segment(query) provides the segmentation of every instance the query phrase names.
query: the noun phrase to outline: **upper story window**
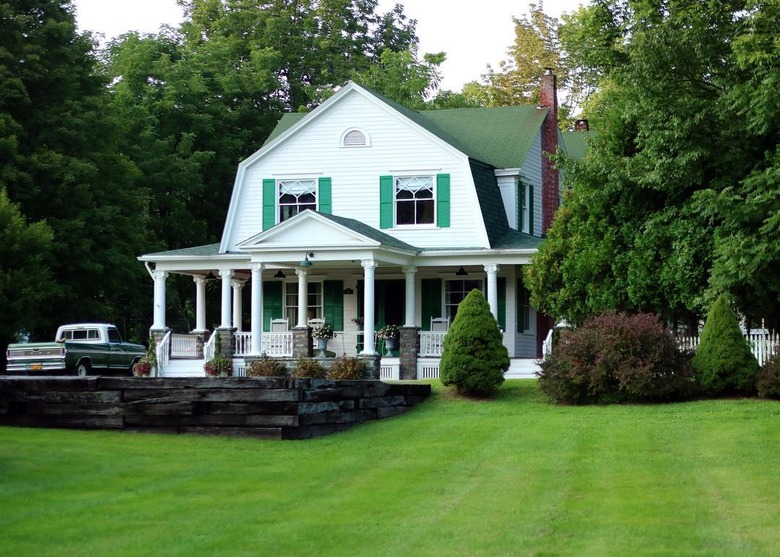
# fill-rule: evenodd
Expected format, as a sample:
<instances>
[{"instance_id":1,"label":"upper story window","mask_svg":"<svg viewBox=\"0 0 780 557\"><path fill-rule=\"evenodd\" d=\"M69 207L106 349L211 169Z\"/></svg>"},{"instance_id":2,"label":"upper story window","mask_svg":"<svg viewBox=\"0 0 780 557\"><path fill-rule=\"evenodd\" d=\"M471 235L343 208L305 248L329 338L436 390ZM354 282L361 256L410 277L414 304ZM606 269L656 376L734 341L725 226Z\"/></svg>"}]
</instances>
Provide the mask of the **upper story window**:
<instances>
[{"instance_id":1,"label":"upper story window","mask_svg":"<svg viewBox=\"0 0 780 557\"><path fill-rule=\"evenodd\" d=\"M450 175L445 173L432 175L411 171L407 174L398 176L384 175L379 177L380 211L380 229L390 229L397 226L432 225L442 228L450 226Z\"/></svg>"},{"instance_id":2,"label":"upper story window","mask_svg":"<svg viewBox=\"0 0 780 557\"><path fill-rule=\"evenodd\" d=\"M278 183L278 189L279 223L307 209L317 210L317 190L316 181L312 179L305 180L280 180Z\"/></svg>"},{"instance_id":3,"label":"upper story window","mask_svg":"<svg viewBox=\"0 0 780 557\"><path fill-rule=\"evenodd\" d=\"M341 136L341 145L344 147L363 147L370 146L370 141L368 135L363 131L359 129L349 129Z\"/></svg>"},{"instance_id":4,"label":"upper story window","mask_svg":"<svg viewBox=\"0 0 780 557\"><path fill-rule=\"evenodd\" d=\"M431 224L435 222L434 180L432 176L413 176L409 177L395 177L395 184L396 225L410 225Z\"/></svg>"}]
</instances>

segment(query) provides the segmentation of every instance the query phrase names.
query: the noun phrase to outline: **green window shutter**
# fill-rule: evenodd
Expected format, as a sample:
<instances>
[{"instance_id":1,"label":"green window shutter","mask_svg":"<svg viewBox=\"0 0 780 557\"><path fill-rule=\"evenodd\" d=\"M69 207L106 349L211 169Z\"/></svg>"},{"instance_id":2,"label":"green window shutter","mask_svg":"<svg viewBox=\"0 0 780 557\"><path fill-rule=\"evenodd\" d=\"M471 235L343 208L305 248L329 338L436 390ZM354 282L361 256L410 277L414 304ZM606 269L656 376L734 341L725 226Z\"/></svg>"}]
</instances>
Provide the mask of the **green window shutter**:
<instances>
[{"instance_id":1,"label":"green window shutter","mask_svg":"<svg viewBox=\"0 0 780 557\"><path fill-rule=\"evenodd\" d=\"M525 304L528 294L522 278L518 278L516 282L515 300L516 308L516 321L517 327L516 332L521 333L527 332L530 328L530 324L525 322Z\"/></svg>"},{"instance_id":2,"label":"green window shutter","mask_svg":"<svg viewBox=\"0 0 780 557\"><path fill-rule=\"evenodd\" d=\"M263 226L263 230L266 230L272 227L276 224L276 182L274 179L263 179L262 184L262 198L263 208L262 212Z\"/></svg>"},{"instance_id":3,"label":"green window shutter","mask_svg":"<svg viewBox=\"0 0 780 557\"><path fill-rule=\"evenodd\" d=\"M528 206L529 234L534 235L534 190L533 185L529 185L528 189L529 193Z\"/></svg>"},{"instance_id":4,"label":"green window shutter","mask_svg":"<svg viewBox=\"0 0 780 557\"><path fill-rule=\"evenodd\" d=\"M442 227L450 227L450 174L438 174L436 178L437 218L437 226Z\"/></svg>"},{"instance_id":5,"label":"green window shutter","mask_svg":"<svg viewBox=\"0 0 780 557\"><path fill-rule=\"evenodd\" d=\"M426 331L430 330L431 318L444 317L442 313L442 279L421 279L421 309L422 329Z\"/></svg>"},{"instance_id":6,"label":"green window shutter","mask_svg":"<svg viewBox=\"0 0 780 557\"><path fill-rule=\"evenodd\" d=\"M388 229L393 227L394 215L393 209L394 201L394 181L392 176L380 176L380 229Z\"/></svg>"},{"instance_id":7,"label":"green window shutter","mask_svg":"<svg viewBox=\"0 0 780 557\"><path fill-rule=\"evenodd\" d=\"M285 317L283 314L283 283L274 281L263 281L263 331L270 331L270 323L271 319L276 319Z\"/></svg>"},{"instance_id":8,"label":"green window shutter","mask_svg":"<svg viewBox=\"0 0 780 557\"><path fill-rule=\"evenodd\" d=\"M497 307L498 321L499 325L503 331L506 331L506 277L497 277L497 297L498 309Z\"/></svg>"},{"instance_id":9,"label":"green window shutter","mask_svg":"<svg viewBox=\"0 0 780 557\"><path fill-rule=\"evenodd\" d=\"M343 285L343 281L339 280L325 280L323 283L323 309L324 319L333 326L334 330L339 331L344 331Z\"/></svg>"},{"instance_id":10,"label":"green window shutter","mask_svg":"<svg viewBox=\"0 0 780 557\"><path fill-rule=\"evenodd\" d=\"M522 181L518 180L517 184L517 213L516 218L517 228L521 233L524 229L523 200L525 192L525 186Z\"/></svg>"},{"instance_id":11,"label":"green window shutter","mask_svg":"<svg viewBox=\"0 0 780 557\"><path fill-rule=\"evenodd\" d=\"M318 181L318 208L320 212L327 214L332 214L332 203L331 199L332 191L332 179L328 177L320 177Z\"/></svg>"}]
</instances>

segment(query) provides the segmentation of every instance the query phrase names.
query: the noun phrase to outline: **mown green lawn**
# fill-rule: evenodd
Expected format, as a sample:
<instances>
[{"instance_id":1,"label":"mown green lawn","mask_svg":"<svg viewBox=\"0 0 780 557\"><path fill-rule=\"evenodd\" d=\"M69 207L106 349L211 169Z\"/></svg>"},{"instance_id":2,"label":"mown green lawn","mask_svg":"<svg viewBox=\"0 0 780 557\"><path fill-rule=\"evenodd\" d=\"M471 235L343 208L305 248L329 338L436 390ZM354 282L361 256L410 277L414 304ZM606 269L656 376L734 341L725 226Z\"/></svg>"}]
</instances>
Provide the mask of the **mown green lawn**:
<instances>
[{"instance_id":1,"label":"mown green lawn","mask_svg":"<svg viewBox=\"0 0 780 557\"><path fill-rule=\"evenodd\" d=\"M532 380L506 382L495 401L474 401L455 398L436 385L433 398L405 416L361 426L346 433L308 441L275 442L239 439L80 431L0 428L0 556L209 555L386 555L390 556L613 555L780 555L780 403L760 400L721 400L657 406L561 407L547 403Z\"/></svg>"}]
</instances>

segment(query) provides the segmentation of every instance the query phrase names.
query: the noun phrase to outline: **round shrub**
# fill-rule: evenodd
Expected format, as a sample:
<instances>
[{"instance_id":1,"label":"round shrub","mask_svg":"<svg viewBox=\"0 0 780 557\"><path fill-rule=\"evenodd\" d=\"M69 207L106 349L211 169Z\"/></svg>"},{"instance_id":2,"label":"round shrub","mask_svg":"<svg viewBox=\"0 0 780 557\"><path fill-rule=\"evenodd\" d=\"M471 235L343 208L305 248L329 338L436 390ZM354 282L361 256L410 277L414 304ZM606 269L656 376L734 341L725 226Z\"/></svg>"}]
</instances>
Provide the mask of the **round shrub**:
<instances>
[{"instance_id":1,"label":"round shrub","mask_svg":"<svg viewBox=\"0 0 780 557\"><path fill-rule=\"evenodd\" d=\"M504 380L504 372L509 369L510 361L498 323L491 313L488 303L481 291L473 289L459 305L457 314L450 328L444 338L440 363L440 377L444 385L453 385L459 393L471 395L486 395L492 393Z\"/></svg>"},{"instance_id":2,"label":"round shrub","mask_svg":"<svg viewBox=\"0 0 780 557\"><path fill-rule=\"evenodd\" d=\"M282 361L273 358L264 353L261 357L251 362L247 369L247 376L252 377L273 377L286 376L288 375L288 371L285 365Z\"/></svg>"},{"instance_id":3,"label":"round shrub","mask_svg":"<svg viewBox=\"0 0 780 557\"><path fill-rule=\"evenodd\" d=\"M561 331L560 339L550 355L542 362L539 374L539 388L554 401L570 404L602 404L626 402L668 401L688 398L693 394L695 385L689 363L689 356L678 349L676 341L657 316L649 314L606 314L592 318L576 329Z\"/></svg>"},{"instance_id":4,"label":"round shrub","mask_svg":"<svg viewBox=\"0 0 780 557\"><path fill-rule=\"evenodd\" d=\"M762 397L769 398L780 399L780 350L776 350L770 359L765 362L760 371L757 380L757 387L758 395Z\"/></svg>"},{"instance_id":5,"label":"round shrub","mask_svg":"<svg viewBox=\"0 0 780 557\"><path fill-rule=\"evenodd\" d=\"M296 363L296 367L292 374L292 378L326 378L326 368L312 358L299 357Z\"/></svg>"},{"instance_id":6,"label":"round shrub","mask_svg":"<svg viewBox=\"0 0 780 557\"><path fill-rule=\"evenodd\" d=\"M362 360L356 357L351 357L345 355L335 359L327 373L327 378L335 380L356 380L363 379L367 368L366 363Z\"/></svg>"},{"instance_id":7,"label":"round shrub","mask_svg":"<svg viewBox=\"0 0 780 557\"><path fill-rule=\"evenodd\" d=\"M738 393L747 394L755 392L756 379L759 369L759 365L739 327L738 320L725 295L721 295L712 305L700 337L700 342L692 361L692 366L698 382L704 392L711 395Z\"/></svg>"}]
</instances>

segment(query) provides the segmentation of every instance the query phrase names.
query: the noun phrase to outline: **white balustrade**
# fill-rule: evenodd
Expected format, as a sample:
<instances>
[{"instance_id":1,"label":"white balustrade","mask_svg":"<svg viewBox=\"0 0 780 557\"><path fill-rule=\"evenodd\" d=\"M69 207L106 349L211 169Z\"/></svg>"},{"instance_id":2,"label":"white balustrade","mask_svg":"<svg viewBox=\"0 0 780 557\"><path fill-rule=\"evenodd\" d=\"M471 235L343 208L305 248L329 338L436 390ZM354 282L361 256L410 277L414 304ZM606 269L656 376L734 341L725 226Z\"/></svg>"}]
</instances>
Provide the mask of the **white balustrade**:
<instances>
[{"instance_id":1,"label":"white balustrade","mask_svg":"<svg viewBox=\"0 0 780 557\"><path fill-rule=\"evenodd\" d=\"M447 331L420 331L420 351L419 355L422 357L440 357L442 353L442 344Z\"/></svg>"}]
</instances>

